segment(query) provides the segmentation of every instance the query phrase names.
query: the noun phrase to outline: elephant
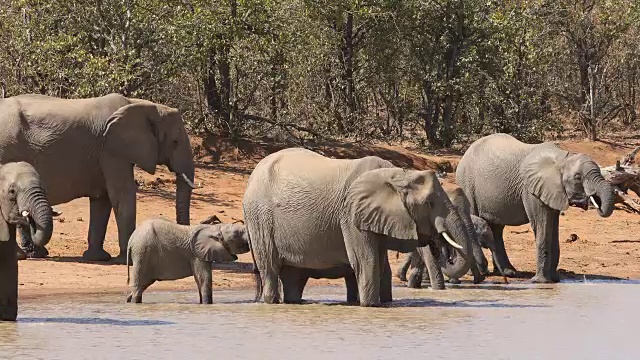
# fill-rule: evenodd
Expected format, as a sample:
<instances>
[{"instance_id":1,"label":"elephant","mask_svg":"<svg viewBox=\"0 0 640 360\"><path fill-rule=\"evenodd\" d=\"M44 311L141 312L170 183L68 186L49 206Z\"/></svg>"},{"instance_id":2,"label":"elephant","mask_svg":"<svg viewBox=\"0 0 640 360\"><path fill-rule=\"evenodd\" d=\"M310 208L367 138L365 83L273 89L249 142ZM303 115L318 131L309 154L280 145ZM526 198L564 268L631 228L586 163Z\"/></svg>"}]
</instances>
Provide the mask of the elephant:
<instances>
[{"instance_id":1,"label":"elephant","mask_svg":"<svg viewBox=\"0 0 640 360\"><path fill-rule=\"evenodd\" d=\"M396 276L403 281L407 281L407 286L411 288L420 288L422 282L425 277L433 278L433 276L424 270L431 267L427 267L422 258L417 251L415 251L406 255L405 259ZM478 245L482 248L489 249L493 253L495 248L493 234L487 222L483 219L474 215L471 215L471 219L474 225L475 231L477 235ZM438 284L432 282L431 285L432 289L439 289ZM449 283L459 283L459 279L449 279ZM406 274L410 270L408 278ZM483 273L488 274L487 269Z\"/></svg>"},{"instance_id":2,"label":"elephant","mask_svg":"<svg viewBox=\"0 0 640 360\"><path fill-rule=\"evenodd\" d=\"M238 224L223 224L214 216L194 226L180 225L161 217L152 218L141 223L134 231L128 244L127 269L127 284L131 284L132 292L126 297L126 302L142 303L142 293L156 281L181 279L193 275L199 290L200 304L212 304L212 262L229 262L237 260L236 254L241 254L249 252L249 241L247 231L244 225ZM131 277L129 270L130 264L133 268Z\"/></svg>"},{"instance_id":3,"label":"elephant","mask_svg":"<svg viewBox=\"0 0 640 360\"><path fill-rule=\"evenodd\" d=\"M248 230L256 283L256 302L262 297L266 303L280 303L278 280L282 281L284 303L301 303L304 286L299 276L288 276L291 271L282 272L282 268L314 269L340 278L354 272L360 306L378 306L392 301L391 271L386 251L412 252L418 247L430 245L433 236L438 235L457 250L446 267L453 275L460 276L470 269L471 234L467 225L446 195L433 171L421 171L398 168L388 161L372 156L356 159L330 159L305 148L288 148L268 155L257 164L250 176L243 199L244 220Z\"/></svg>"},{"instance_id":4,"label":"elephant","mask_svg":"<svg viewBox=\"0 0 640 360\"><path fill-rule=\"evenodd\" d=\"M474 283L479 283L483 281L485 276L489 274L488 267L488 262L482 250L482 247L488 248L493 252L495 247L491 231L486 221L471 214L471 207L468 199L460 187L450 184L442 184L444 189L452 203L464 217L466 221L472 224L474 239L472 245L474 262L471 268L471 272L474 278ZM407 255L402 265L398 270L396 276L403 281L407 281L406 274L410 266L413 266L419 274L423 272L425 264L422 260L417 251ZM444 284L443 277L440 270L436 267L437 263L429 264L428 268L434 270L428 272L432 280L432 289L444 289ZM445 270L445 274L449 279L449 283L460 283L458 279L450 276ZM447 258L452 249L448 249L443 256ZM416 283L409 278L410 285Z\"/></svg>"},{"instance_id":5,"label":"elephant","mask_svg":"<svg viewBox=\"0 0 640 360\"><path fill-rule=\"evenodd\" d=\"M157 165L165 165L176 174L176 221L181 224L188 225L191 193L194 186L194 164L189 139L180 114L177 109L148 101L111 94L100 97L79 99L64 99L42 95L24 94L0 100L0 162L26 161L33 165L39 174L50 203L54 205L68 202L76 198L90 197L90 217L88 235L88 248L83 254L83 259L93 261L108 261L112 257L103 247L108 222L112 209L115 215L118 231L119 252L116 263L124 263L128 240L136 225L136 185L133 172L134 164L149 174L155 174ZM22 245L30 257L44 257L48 252L35 246L29 234L21 231Z\"/></svg>"},{"instance_id":6,"label":"elephant","mask_svg":"<svg viewBox=\"0 0 640 360\"><path fill-rule=\"evenodd\" d=\"M37 245L44 246L50 241L53 230L53 220L50 206L38 173L33 166L25 162L12 162L0 166L0 321L15 321L17 317L18 306L17 302L18 290L18 266L17 261L19 250L16 240L16 228L21 227L28 231Z\"/></svg>"},{"instance_id":7,"label":"elephant","mask_svg":"<svg viewBox=\"0 0 640 360\"><path fill-rule=\"evenodd\" d=\"M591 202L601 217L610 217L614 208L614 194L611 186L602 176L598 165L586 154L566 152L550 142L535 144L524 143L507 134L497 133L479 139L472 143L462 157L456 171L456 182L464 191L470 202L472 213L486 220L493 232L495 244L494 265L504 276L511 277L517 276L517 272L509 260L504 245L503 232L504 226L515 226L530 223L535 235L537 254L537 266L535 275L529 281L536 283L555 283L560 281L557 270L560 251L558 233L560 212L573 205L587 210Z\"/></svg>"}]
</instances>

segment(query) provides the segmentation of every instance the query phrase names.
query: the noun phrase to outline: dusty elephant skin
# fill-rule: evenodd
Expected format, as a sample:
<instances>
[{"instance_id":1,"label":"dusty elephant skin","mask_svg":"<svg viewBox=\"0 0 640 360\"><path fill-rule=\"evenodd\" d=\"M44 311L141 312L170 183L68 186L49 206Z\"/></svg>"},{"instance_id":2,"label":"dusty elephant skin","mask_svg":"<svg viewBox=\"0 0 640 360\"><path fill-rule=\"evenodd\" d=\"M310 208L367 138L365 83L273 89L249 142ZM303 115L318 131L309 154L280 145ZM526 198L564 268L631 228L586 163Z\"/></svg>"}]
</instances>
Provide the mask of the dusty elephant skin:
<instances>
[{"instance_id":1,"label":"dusty elephant skin","mask_svg":"<svg viewBox=\"0 0 640 360\"><path fill-rule=\"evenodd\" d=\"M32 236L37 245L44 246L49 242L53 229L53 223L51 209L41 185L39 175L31 165L25 162L15 162L0 166L0 289L0 321L16 321L18 306L17 302L18 294L18 268L17 261L19 249L16 242L16 226L24 227Z\"/></svg>"},{"instance_id":2,"label":"dusty elephant skin","mask_svg":"<svg viewBox=\"0 0 640 360\"><path fill-rule=\"evenodd\" d=\"M466 225L458 211L449 201L433 171L406 170L395 167L389 162L373 156L352 160L327 158L306 149L290 148L269 155L259 162L250 176L243 200L243 209L257 272L256 301L264 294L265 303L280 303L278 280L282 281L284 303L300 303L307 276L344 276L348 286L357 284L358 298L361 306L374 306L392 301L391 274L386 251L412 252L419 246L426 246L434 234L440 234L457 249L448 270L457 276L462 276L470 267L471 236ZM350 279L349 267L353 270L355 277ZM356 296L351 292L349 301Z\"/></svg>"},{"instance_id":3,"label":"dusty elephant skin","mask_svg":"<svg viewBox=\"0 0 640 360\"><path fill-rule=\"evenodd\" d=\"M199 291L200 303L212 304L212 262L228 262L237 260L236 254L241 254L249 252L249 246L247 233L245 225L216 223L217 217L213 217L204 221L199 225L189 226L177 224L163 218L155 218L147 220L138 226L131 236L128 247L127 270L127 283L131 285L132 291L125 301L138 303L142 302L142 292L156 281L180 279L194 275ZM129 265L132 265L132 276L129 280Z\"/></svg>"},{"instance_id":4,"label":"dusty elephant skin","mask_svg":"<svg viewBox=\"0 0 640 360\"><path fill-rule=\"evenodd\" d=\"M103 248L105 234L111 211L115 214L118 230L119 254L116 262L124 264L127 242L136 225L136 186L133 174L134 165L153 175L157 165L163 164L176 174L177 187L176 202L176 219L178 223L189 224L189 208L194 175L194 165L188 136L178 110L143 100L128 98L115 94L95 98L79 99L63 99L40 95L27 94L0 100L0 162L25 161L33 165L39 173L50 203L54 205L68 202L77 198L90 197L90 216L88 236L88 248L83 255L84 260L105 261L112 257ZM22 242L30 257L41 257L46 255L46 251L33 248L32 240L27 232L22 231Z\"/></svg>"},{"instance_id":5,"label":"dusty elephant skin","mask_svg":"<svg viewBox=\"0 0 640 360\"><path fill-rule=\"evenodd\" d=\"M591 202L601 217L609 217L613 210L614 195L611 187L601 174L598 165L587 155L562 150L552 143L526 144L507 134L493 134L475 141L464 154L457 168L456 181L463 189L471 204L472 213L488 221L494 236L495 246L494 264L504 276L516 277L516 270L510 262L504 247L503 230L505 226L514 226L530 223L536 238L537 258L536 274L530 281L542 283L558 282L559 243L558 232L560 212L575 204L586 209Z\"/></svg>"}]
</instances>

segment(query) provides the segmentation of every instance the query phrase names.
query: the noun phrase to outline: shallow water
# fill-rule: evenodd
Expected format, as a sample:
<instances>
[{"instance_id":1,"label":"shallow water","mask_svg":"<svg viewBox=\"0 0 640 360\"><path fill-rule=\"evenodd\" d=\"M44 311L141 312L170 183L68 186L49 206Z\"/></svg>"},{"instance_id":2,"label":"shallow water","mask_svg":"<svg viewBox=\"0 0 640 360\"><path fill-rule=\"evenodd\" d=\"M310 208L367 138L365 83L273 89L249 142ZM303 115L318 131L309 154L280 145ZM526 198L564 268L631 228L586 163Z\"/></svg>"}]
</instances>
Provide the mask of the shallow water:
<instances>
[{"instance_id":1,"label":"shallow water","mask_svg":"<svg viewBox=\"0 0 640 360\"><path fill-rule=\"evenodd\" d=\"M639 357L637 326L640 321L640 284L631 282L603 283L575 283L550 285L469 285L452 286L444 291L419 290L394 287L394 306L387 308L364 308L342 305L345 294L343 287L319 287L306 289L305 297L313 303L301 305L269 305L252 303L253 294L249 291L214 291L214 305L198 305L196 292L145 292L143 304L125 304L125 295L93 295L55 296L21 300L18 323L0 323L0 358L93 359L122 358L135 359L152 357L162 359L210 358L221 359L406 359L411 355L419 358L530 359L548 358L561 359L630 359Z\"/></svg>"}]
</instances>

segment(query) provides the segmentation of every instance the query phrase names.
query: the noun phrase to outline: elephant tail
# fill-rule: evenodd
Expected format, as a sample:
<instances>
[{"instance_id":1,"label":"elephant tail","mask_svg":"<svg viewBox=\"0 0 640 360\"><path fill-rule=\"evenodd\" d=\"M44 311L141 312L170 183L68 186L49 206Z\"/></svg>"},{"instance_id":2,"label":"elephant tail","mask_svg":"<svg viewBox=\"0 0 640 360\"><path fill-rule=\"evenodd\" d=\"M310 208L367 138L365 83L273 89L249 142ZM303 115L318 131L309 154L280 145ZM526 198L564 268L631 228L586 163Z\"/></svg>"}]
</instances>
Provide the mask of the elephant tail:
<instances>
[{"instance_id":1,"label":"elephant tail","mask_svg":"<svg viewBox=\"0 0 640 360\"><path fill-rule=\"evenodd\" d=\"M130 262L130 247L127 247L126 259L127 273L127 279L126 284L129 285L130 281L130 270L129 266Z\"/></svg>"}]
</instances>

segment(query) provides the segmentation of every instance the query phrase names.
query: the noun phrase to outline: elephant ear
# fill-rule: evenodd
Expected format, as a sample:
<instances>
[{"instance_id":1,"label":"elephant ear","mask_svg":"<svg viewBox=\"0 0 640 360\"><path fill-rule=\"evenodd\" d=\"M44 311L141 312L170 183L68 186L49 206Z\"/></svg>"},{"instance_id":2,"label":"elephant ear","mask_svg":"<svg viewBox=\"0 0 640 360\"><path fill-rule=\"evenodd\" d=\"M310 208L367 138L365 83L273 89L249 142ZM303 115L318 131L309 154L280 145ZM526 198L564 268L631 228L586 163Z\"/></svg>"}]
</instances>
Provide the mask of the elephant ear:
<instances>
[{"instance_id":1,"label":"elephant ear","mask_svg":"<svg viewBox=\"0 0 640 360\"><path fill-rule=\"evenodd\" d=\"M156 125L161 119L158 108L154 103L136 103L124 106L113 113L107 121L107 126L104 133L106 150L113 155L130 163L137 164L141 169L153 175L158 161L159 146L157 136Z\"/></svg>"},{"instance_id":2,"label":"elephant ear","mask_svg":"<svg viewBox=\"0 0 640 360\"><path fill-rule=\"evenodd\" d=\"M233 257L231 255L222 243L223 241L221 233L218 231L212 231L210 224L202 226L197 226L190 236L189 242L192 253L199 259L206 262L230 261Z\"/></svg>"},{"instance_id":3,"label":"elephant ear","mask_svg":"<svg viewBox=\"0 0 640 360\"><path fill-rule=\"evenodd\" d=\"M548 206L556 210L562 211L568 209L568 199L563 185L561 169L555 158L548 155L543 155L530 160L526 159L522 167L524 183L527 191L535 196Z\"/></svg>"},{"instance_id":4,"label":"elephant ear","mask_svg":"<svg viewBox=\"0 0 640 360\"><path fill-rule=\"evenodd\" d=\"M361 175L351 184L347 196L347 203L350 207L350 215L355 225L359 229L389 236L399 239L417 239L418 237L416 225L405 206L402 191L398 179L405 171L397 168L385 168L368 171Z\"/></svg>"}]
</instances>

